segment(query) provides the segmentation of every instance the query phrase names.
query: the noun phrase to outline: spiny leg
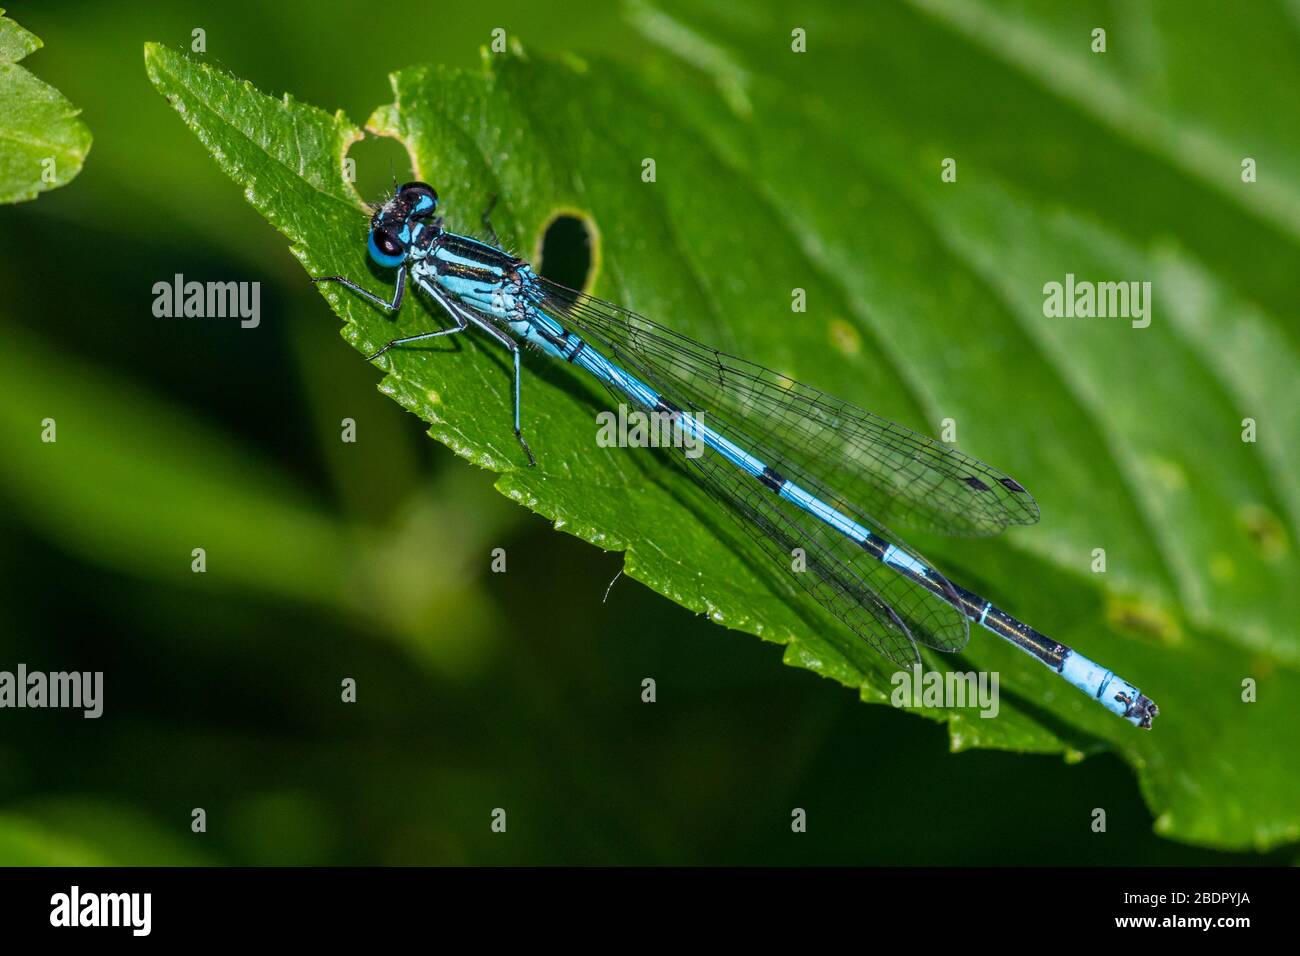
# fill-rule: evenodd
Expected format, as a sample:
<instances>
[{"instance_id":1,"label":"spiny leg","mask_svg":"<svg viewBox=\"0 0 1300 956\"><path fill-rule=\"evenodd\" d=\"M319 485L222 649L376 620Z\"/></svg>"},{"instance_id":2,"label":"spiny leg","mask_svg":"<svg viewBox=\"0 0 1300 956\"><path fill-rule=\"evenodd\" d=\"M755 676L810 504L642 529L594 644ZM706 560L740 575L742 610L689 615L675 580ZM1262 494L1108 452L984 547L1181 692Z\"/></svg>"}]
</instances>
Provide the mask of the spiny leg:
<instances>
[{"instance_id":1,"label":"spiny leg","mask_svg":"<svg viewBox=\"0 0 1300 956\"><path fill-rule=\"evenodd\" d=\"M427 340L464 331L468 326L466 319L460 314L453 312L452 317L457 323L455 327L394 339L374 353L367 357L367 361L372 361L380 356L393 347L419 341Z\"/></svg>"},{"instance_id":2,"label":"spiny leg","mask_svg":"<svg viewBox=\"0 0 1300 956\"><path fill-rule=\"evenodd\" d=\"M390 302L364 288L351 280L341 276L314 276L310 279L315 283L328 282L336 282L340 284L371 302L393 312L398 311L404 298L406 269L404 264L398 267L395 292L392 302Z\"/></svg>"},{"instance_id":3,"label":"spiny leg","mask_svg":"<svg viewBox=\"0 0 1300 956\"><path fill-rule=\"evenodd\" d=\"M435 288L422 287L457 321L457 328L417 337L422 338L459 331L471 324L509 351L512 355L514 375L513 389L514 393L514 430L516 437L527 456L530 466L536 466L536 460L521 430L521 346L505 332L480 315L470 310L447 294Z\"/></svg>"},{"instance_id":4,"label":"spiny leg","mask_svg":"<svg viewBox=\"0 0 1300 956\"><path fill-rule=\"evenodd\" d=\"M444 294L435 293L434 297L459 321L471 323L511 353L514 373L513 389L514 395L514 431L517 439L527 455L530 467L536 465L536 460L521 430L521 346L504 331L482 317L467 310L463 305L454 302Z\"/></svg>"},{"instance_id":5,"label":"spiny leg","mask_svg":"<svg viewBox=\"0 0 1300 956\"><path fill-rule=\"evenodd\" d=\"M527 455L530 466L536 466L536 460L521 430L521 351L519 345L505 333L468 311L462 306L443 294L430 290L430 294L451 316L456 323L456 327L394 339L370 356L366 361L373 361L393 347L461 332L467 329L470 322L492 337L512 353L514 370L514 434ZM313 281L336 281L372 302L394 311L400 308L405 286L405 266L398 270L397 287L393 301L389 303L353 282L341 276L313 277Z\"/></svg>"},{"instance_id":6,"label":"spiny leg","mask_svg":"<svg viewBox=\"0 0 1300 956\"><path fill-rule=\"evenodd\" d=\"M530 467L535 466L536 462L533 454L521 431L521 407L520 396L521 364L520 360L521 350L516 342L511 341L510 346L513 352L514 374L514 432L528 458Z\"/></svg>"}]
</instances>

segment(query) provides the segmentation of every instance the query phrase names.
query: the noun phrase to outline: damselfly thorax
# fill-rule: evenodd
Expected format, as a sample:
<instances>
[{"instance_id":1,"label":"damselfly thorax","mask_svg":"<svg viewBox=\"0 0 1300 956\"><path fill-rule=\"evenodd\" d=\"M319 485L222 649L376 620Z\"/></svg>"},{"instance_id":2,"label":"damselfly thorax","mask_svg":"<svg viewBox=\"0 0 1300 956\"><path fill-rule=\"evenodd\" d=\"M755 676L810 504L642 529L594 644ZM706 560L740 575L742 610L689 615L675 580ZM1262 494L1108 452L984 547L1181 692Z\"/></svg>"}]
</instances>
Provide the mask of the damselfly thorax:
<instances>
[{"instance_id":1,"label":"damselfly thorax","mask_svg":"<svg viewBox=\"0 0 1300 956\"><path fill-rule=\"evenodd\" d=\"M413 244L408 255L412 280L429 292L432 286L490 318L510 334L551 355L557 355L570 342L566 330L537 311L536 305L543 297L536 275L526 261L476 239L439 229L419 237Z\"/></svg>"}]
</instances>

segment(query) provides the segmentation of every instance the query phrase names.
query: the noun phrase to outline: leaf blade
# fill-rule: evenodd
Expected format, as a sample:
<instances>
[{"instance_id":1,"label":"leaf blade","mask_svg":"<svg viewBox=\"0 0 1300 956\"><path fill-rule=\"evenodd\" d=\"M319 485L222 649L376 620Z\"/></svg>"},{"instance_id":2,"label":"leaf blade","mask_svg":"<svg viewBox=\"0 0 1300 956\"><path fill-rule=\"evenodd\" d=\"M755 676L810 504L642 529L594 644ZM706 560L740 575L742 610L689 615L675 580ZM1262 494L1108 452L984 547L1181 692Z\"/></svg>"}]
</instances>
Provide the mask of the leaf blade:
<instances>
[{"instance_id":1,"label":"leaf blade","mask_svg":"<svg viewBox=\"0 0 1300 956\"><path fill-rule=\"evenodd\" d=\"M91 144L91 132L78 117L80 112L60 92L25 69L19 62L42 46L41 40L8 18L0 8L0 122L0 203L13 203L35 199L40 193L69 183L80 171Z\"/></svg>"}]
</instances>

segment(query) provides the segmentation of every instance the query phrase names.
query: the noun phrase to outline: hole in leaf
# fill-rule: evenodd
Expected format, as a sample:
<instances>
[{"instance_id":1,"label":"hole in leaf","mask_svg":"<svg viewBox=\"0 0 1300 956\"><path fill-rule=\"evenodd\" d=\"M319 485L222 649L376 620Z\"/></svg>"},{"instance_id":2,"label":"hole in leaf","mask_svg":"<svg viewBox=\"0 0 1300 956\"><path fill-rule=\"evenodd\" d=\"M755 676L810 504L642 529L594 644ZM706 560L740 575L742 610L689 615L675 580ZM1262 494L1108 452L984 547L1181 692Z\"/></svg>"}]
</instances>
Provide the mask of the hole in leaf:
<instances>
[{"instance_id":1,"label":"hole in leaf","mask_svg":"<svg viewBox=\"0 0 1300 956\"><path fill-rule=\"evenodd\" d=\"M560 213L553 217L543 232L538 259L538 270L540 274L554 282L578 291L586 290L591 280L593 265L596 259L596 246L594 225L586 218L573 213Z\"/></svg>"},{"instance_id":2,"label":"hole in leaf","mask_svg":"<svg viewBox=\"0 0 1300 956\"><path fill-rule=\"evenodd\" d=\"M409 153L401 142L391 137L368 135L361 140L353 143L347 154L344 171L355 175L354 187L362 200L373 205L383 202L392 195L394 180L399 184L415 179Z\"/></svg>"}]
</instances>

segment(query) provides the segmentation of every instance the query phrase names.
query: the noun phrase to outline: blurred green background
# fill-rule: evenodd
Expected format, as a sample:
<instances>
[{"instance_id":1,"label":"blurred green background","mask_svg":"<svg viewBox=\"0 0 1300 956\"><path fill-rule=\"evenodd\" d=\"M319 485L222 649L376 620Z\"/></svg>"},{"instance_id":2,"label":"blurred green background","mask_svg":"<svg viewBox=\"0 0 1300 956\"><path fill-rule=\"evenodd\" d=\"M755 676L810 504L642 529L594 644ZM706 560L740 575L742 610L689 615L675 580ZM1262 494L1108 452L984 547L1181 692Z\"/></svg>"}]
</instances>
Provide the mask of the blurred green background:
<instances>
[{"instance_id":1,"label":"blurred green background","mask_svg":"<svg viewBox=\"0 0 1300 956\"><path fill-rule=\"evenodd\" d=\"M0 466L0 663L106 672L106 716L93 722L56 712L6 711L0 736L0 862L304 864L427 863L1194 863L1290 861L1294 849L1234 855L1159 839L1130 769L1108 753L1070 766L1058 758L977 751L950 755L943 727L858 700L854 694L780 662L780 649L724 630L624 579L600 601L621 560L569 537L497 495L488 476L426 438L424 425L375 391L378 375L336 336L337 322L279 236L241 197L146 79L140 53L148 39L188 48L193 27L207 30L207 58L260 88L363 119L389 98L388 72L420 61L472 67L496 26L540 52L585 51L639 65L655 48L616 5L390 3L379 20L365 5L317 2L177 4L147 11L93 3L15 4L7 13L47 44L24 64L81 106L95 142L80 177L37 201L0 210L0 315L7 337L0 368L3 438L27 441L47 414L58 419L60 442L84 428L82 469L47 476L29 451ZM261 281L264 323L253 333L230 321L155 321L151 286L174 275ZM969 55L991 85L1015 83L1011 66L975 54L973 44L905 6L888 10L917 59ZM1291 272L1211 232L1188 239L1203 256L1238 254L1265 304L1283 303ZM359 192L373 196L406 158L393 144L363 143ZM190 547L208 547L210 573L190 574ZM357 679L360 703L338 704L341 678ZM1050 154L1052 135L1072 136L1068 116L1032 148ZM488 831L493 807L509 811L508 835ZM509 573L488 573L493 547L507 549ZM809 811L808 833L790 833L791 807ZM640 703L640 680L657 679L659 704ZM208 833L190 833L190 808L207 809ZM342 417L358 421L356 445L337 440ZM1088 813L1106 806L1109 832L1091 833ZM160 448L155 436L163 423L186 440ZM900 82L893 108L907 113L909 84Z\"/></svg>"}]
</instances>

